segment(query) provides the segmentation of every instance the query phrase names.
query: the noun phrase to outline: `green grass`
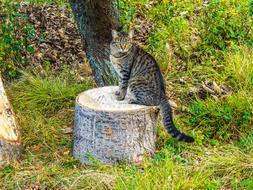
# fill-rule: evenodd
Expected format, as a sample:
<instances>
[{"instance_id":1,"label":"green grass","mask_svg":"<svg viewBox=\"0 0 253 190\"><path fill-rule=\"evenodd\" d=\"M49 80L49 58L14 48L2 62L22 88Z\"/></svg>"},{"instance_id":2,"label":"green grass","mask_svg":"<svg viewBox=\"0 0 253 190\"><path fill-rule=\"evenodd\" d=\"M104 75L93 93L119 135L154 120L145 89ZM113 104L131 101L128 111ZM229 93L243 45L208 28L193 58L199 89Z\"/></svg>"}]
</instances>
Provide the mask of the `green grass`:
<instances>
[{"instance_id":1,"label":"green grass","mask_svg":"<svg viewBox=\"0 0 253 190\"><path fill-rule=\"evenodd\" d=\"M252 173L252 159L251 155L245 154L235 147L226 145L217 149L202 148L203 150L187 147L188 151L183 151L180 155L183 159L178 159L179 155L174 155L173 156L169 150L163 150L164 158L163 160L147 160L144 164L143 169L139 169L135 167L132 167L126 171L124 175L118 179L116 189L194 189L222 189L226 186L232 188L236 185L241 185L245 179L250 180ZM233 181L237 179L236 183Z\"/></svg>"},{"instance_id":2,"label":"green grass","mask_svg":"<svg viewBox=\"0 0 253 190\"><path fill-rule=\"evenodd\" d=\"M218 72L209 79L215 81L221 84L227 84L231 86L233 90L232 94L226 97L216 99L209 97L205 100L198 99L191 101L188 105L188 111L180 116L181 121L187 121L182 125L191 126L196 130L200 131L209 139L216 139L224 141L232 139L238 139L240 136L252 133L253 117L253 101L252 97L253 91L252 87L253 65L252 59L253 51L246 47L237 47L236 50L232 50L224 55L223 67L222 71Z\"/></svg>"},{"instance_id":3,"label":"green grass","mask_svg":"<svg viewBox=\"0 0 253 190\"><path fill-rule=\"evenodd\" d=\"M82 171L74 169L81 166L71 156L71 151L72 139L71 135L64 134L63 129L73 126L73 114L74 100L78 93L86 90L93 85L90 81L77 82L76 76L69 73L61 76L56 76L52 75L43 77L37 76L30 74L24 74L22 79L12 83L8 90L13 105L21 126L21 131L23 135L22 141L24 148L22 163L5 168L0 175L2 179L0 183L0 187L8 189L15 189L20 188L26 185L34 185L38 184L42 187L52 187L56 185L58 187L67 183L71 184L76 180L74 176L82 175ZM17 183L11 183L10 179L20 181ZM63 180L66 176L69 180ZM88 186L92 184L85 184Z\"/></svg>"},{"instance_id":4,"label":"green grass","mask_svg":"<svg viewBox=\"0 0 253 190\"><path fill-rule=\"evenodd\" d=\"M189 111L187 114L181 115L181 119L187 119L187 125L201 131L208 139L212 138L225 141L231 139L236 139L243 134L252 133L252 117L253 109L252 105L253 101L249 93L241 91L229 97L224 100L214 100L210 98L204 101L198 100L192 103L189 107Z\"/></svg>"},{"instance_id":5,"label":"green grass","mask_svg":"<svg viewBox=\"0 0 253 190\"><path fill-rule=\"evenodd\" d=\"M75 77L70 74L62 76L48 76L46 77L34 76L30 74L24 74L23 78L12 84L9 92L14 107L18 114L22 112L20 119L21 126L25 126L23 133L26 134L30 134L24 142L29 146L33 146L34 144L45 143L45 150L50 150L50 148L55 147L55 148L59 145L66 145L68 142L66 138L59 138L60 142L55 141L54 137L60 136L62 134L61 130L72 124L74 100L77 94L90 88L92 83L89 81L78 83Z\"/></svg>"},{"instance_id":6,"label":"green grass","mask_svg":"<svg viewBox=\"0 0 253 190\"><path fill-rule=\"evenodd\" d=\"M81 165L77 160L73 159L71 151L72 145L72 134L64 134L64 129L73 126L74 100L77 94L92 87L92 81L79 81L75 73L68 67L59 74L53 74L49 68L43 76L32 74L27 71L21 73L21 78L7 83L7 89L21 128L24 150L22 160L2 169L0 173L0 189L89 189L116 189L123 190L148 189L199 190L242 189L249 190L253 189L253 128L253 53L251 45L252 34L251 29L245 34L251 23L252 5L251 1L211 1L211 5L197 11L194 9L202 3L185 1L163 1L146 9L146 5L149 1L144 0L140 1L133 0L127 1L122 0L119 5L121 6L122 20L126 29L130 25L135 25L133 20L135 12L142 12L155 26L143 47L155 56L162 68L167 84L167 92L178 105L175 120L179 128L195 137L196 142L191 145L178 142L172 139L165 131L160 124L158 128L157 151L153 159L146 159L142 165L138 166L127 163L109 166L98 165L91 167ZM219 86L223 85L231 87L231 93L224 96L220 94L215 94L216 98L208 93L204 99L197 94L189 95L189 87L200 88L201 82L206 80L215 81ZM33 3L49 3L53 1L33 1ZM189 11L185 16L179 14L184 11ZM194 44L191 37L197 40ZM247 10L247 15L241 12ZM204 30L208 26L210 30Z\"/></svg>"}]
</instances>

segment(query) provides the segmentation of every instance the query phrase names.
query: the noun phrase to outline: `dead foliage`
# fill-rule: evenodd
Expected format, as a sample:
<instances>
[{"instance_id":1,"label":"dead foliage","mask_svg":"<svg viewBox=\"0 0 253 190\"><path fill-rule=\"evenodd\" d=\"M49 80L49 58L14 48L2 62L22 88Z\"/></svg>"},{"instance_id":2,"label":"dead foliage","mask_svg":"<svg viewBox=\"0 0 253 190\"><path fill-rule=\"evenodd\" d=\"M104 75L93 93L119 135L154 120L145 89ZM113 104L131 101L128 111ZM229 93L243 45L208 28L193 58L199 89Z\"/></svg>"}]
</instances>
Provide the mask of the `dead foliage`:
<instances>
[{"instance_id":1,"label":"dead foliage","mask_svg":"<svg viewBox=\"0 0 253 190\"><path fill-rule=\"evenodd\" d=\"M58 70L62 68L63 65L69 65L78 66L86 61L85 56L78 31L71 14L69 10L65 7L59 7L56 5L43 5L37 6L30 4L21 4L20 8L20 12L29 16L28 22L32 23L34 27L35 31L35 36L31 44L34 50L34 55L26 57L29 63L37 68L41 68L48 65L52 66L54 70Z\"/></svg>"}]
</instances>

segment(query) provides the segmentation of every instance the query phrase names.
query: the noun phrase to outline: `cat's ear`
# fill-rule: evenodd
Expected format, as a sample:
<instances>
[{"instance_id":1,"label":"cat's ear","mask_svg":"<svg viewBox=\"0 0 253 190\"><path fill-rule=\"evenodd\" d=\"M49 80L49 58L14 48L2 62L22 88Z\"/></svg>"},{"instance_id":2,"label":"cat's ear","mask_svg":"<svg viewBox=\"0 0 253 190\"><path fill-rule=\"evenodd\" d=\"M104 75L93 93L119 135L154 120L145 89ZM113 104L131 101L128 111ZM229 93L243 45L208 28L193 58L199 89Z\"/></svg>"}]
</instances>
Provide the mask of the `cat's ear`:
<instances>
[{"instance_id":1,"label":"cat's ear","mask_svg":"<svg viewBox=\"0 0 253 190\"><path fill-rule=\"evenodd\" d=\"M128 34L128 37L131 39L133 39L134 35L134 31L135 30L131 29Z\"/></svg>"},{"instance_id":2,"label":"cat's ear","mask_svg":"<svg viewBox=\"0 0 253 190\"><path fill-rule=\"evenodd\" d=\"M118 37L119 37L119 35L117 31L113 29L112 32L112 36L114 39Z\"/></svg>"}]
</instances>

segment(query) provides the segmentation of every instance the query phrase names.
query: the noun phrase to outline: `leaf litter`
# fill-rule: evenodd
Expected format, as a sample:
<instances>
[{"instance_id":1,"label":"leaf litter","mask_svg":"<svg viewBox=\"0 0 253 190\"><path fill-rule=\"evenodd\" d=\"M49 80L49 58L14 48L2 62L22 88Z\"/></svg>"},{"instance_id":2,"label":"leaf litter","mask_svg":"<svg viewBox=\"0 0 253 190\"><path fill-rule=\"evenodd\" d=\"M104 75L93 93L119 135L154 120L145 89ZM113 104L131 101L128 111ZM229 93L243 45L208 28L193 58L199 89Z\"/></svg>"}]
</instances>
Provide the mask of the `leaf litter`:
<instances>
[{"instance_id":1,"label":"leaf litter","mask_svg":"<svg viewBox=\"0 0 253 190\"><path fill-rule=\"evenodd\" d=\"M24 22L28 22L32 24L34 28L34 36L32 41L30 45L34 52L32 56L27 53L26 58L29 64L30 65L42 71L45 67L49 66L55 71L61 70L64 66L69 65L73 66L76 69L81 69L84 63L87 63L86 57L84 52L79 33L70 10L66 7L61 7L52 4L48 5L41 5L37 6L32 4L26 3L21 3L19 9L20 13L28 16L28 20L21 20ZM91 74L89 70L86 69L87 73L84 75L88 76Z\"/></svg>"}]
</instances>

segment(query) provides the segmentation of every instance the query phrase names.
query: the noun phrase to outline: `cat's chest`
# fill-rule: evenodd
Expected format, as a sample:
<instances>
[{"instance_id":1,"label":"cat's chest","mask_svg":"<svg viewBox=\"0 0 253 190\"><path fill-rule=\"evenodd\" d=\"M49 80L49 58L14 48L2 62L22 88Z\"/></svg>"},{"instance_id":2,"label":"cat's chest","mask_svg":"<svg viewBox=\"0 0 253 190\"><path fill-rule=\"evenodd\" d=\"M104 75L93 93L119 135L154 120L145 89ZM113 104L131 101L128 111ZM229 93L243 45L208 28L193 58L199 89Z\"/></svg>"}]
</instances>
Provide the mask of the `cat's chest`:
<instances>
[{"instance_id":1,"label":"cat's chest","mask_svg":"<svg viewBox=\"0 0 253 190\"><path fill-rule=\"evenodd\" d=\"M116 71L119 75L121 77L122 76L121 71L123 68L123 66L122 61L112 56L110 56L111 61L113 64L113 66Z\"/></svg>"}]
</instances>

